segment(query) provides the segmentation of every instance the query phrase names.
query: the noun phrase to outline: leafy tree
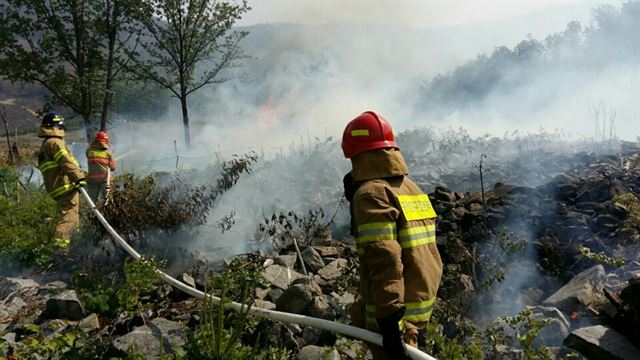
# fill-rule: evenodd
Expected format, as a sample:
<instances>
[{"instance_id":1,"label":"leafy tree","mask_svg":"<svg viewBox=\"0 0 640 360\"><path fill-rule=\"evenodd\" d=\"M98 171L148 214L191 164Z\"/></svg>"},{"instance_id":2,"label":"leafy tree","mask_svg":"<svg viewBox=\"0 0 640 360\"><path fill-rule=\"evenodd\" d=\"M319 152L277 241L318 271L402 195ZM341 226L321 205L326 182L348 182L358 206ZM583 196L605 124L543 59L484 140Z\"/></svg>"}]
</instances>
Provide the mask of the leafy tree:
<instances>
[{"instance_id":1,"label":"leafy tree","mask_svg":"<svg viewBox=\"0 0 640 360\"><path fill-rule=\"evenodd\" d=\"M111 103L113 79L121 73L121 67L114 66L118 61L123 62L122 56L131 52L123 52L125 40L119 41L119 34L128 29L124 24L132 24L128 17L135 6L137 0L7 0L0 5L0 71L0 75L10 80L42 84L53 96L52 103L64 106L81 115L84 123L88 140L92 137L92 117L102 102L102 117L101 128L105 127L109 107Z\"/></svg>"},{"instance_id":2,"label":"leafy tree","mask_svg":"<svg viewBox=\"0 0 640 360\"><path fill-rule=\"evenodd\" d=\"M238 61L244 57L238 44L248 33L244 31L233 31L232 26L250 8L245 0L237 4L228 2L205 0L146 0L138 18L145 27L145 36L141 43L141 49L134 70L142 77L157 83L168 90L180 100L186 147L190 147L190 136L187 100L189 95L207 85L227 81L231 77L220 74L223 70L239 66Z\"/></svg>"},{"instance_id":3,"label":"leafy tree","mask_svg":"<svg viewBox=\"0 0 640 360\"><path fill-rule=\"evenodd\" d=\"M109 112L113 102L115 81L120 75L124 74L124 70L130 58L131 51L125 51L132 43L137 46L140 34L139 23L131 16L137 8L140 3L138 0L103 0L99 2L101 18L99 25L101 25L100 32L104 35L106 43L106 58L104 62L104 92L100 123L100 130L106 130L106 126L109 118Z\"/></svg>"}]
</instances>

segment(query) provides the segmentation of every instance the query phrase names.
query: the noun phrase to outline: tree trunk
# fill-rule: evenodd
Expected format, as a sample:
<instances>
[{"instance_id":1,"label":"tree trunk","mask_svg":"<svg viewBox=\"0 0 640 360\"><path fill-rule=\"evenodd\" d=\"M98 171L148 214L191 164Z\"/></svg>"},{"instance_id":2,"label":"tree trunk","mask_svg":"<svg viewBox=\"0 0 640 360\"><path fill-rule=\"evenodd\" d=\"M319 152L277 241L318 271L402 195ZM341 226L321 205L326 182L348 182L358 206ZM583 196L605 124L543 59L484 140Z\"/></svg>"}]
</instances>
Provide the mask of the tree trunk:
<instances>
[{"instance_id":1,"label":"tree trunk","mask_svg":"<svg viewBox=\"0 0 640 360\"><path fill-rule=\"evenodd\" d=\"M185 95L180 98L182 111L183 121L185 140L185 145L187 149L191 149L191 142L190 135L189 122L187 104L187 100L186 95Z\"/></svg>"},{"instance_id":2,"label":"tree trunk","mask_svg":"<svg viewBox=\"0 0 640 360\"><path fill-rule=\"evenodd\" d=\"M83 117L83 121L87 138L87 139L88 144L91 144L93 140L94 136L93 128L91 124L91 115L89 114L84 114Z\"/></svg>"},{"instance_id":3,"label":"tree trunk","mask_svg":"<svg viewBox=\"0 0 640 360\"><path fill-rule=\"evenodd\" d=\"M100 125L100 131L105 131L113 95L112 89L113 75L115 45L117 34L117 27L116 23L118 20L119 13L118 6L118 2L114 1L112 5L111 2L107 2L107 6L105 23L108 34L108 53L105 86Z\"/></svg>"}]
</instances>

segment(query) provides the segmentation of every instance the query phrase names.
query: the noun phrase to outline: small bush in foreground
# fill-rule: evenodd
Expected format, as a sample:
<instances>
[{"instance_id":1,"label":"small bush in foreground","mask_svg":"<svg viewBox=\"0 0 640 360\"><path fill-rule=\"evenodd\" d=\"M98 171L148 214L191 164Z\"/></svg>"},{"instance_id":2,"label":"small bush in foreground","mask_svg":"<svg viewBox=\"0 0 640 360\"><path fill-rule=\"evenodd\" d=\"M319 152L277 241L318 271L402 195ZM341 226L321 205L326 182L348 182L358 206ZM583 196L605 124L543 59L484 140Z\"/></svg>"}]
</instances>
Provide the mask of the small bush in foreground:
<instances>
[{"instance_id":1,"label":"small bush in foreground","mask_svg":"<svg viewBox=\"0 0 640 360\"><path fill-rule=\"evenodd\" d=\"M7 259L17 260L26 265L43 265L51 261L55 248L52 241L57 221L56 203L44 192L33 189L26 191L21 191L18 196L12 193L9 197L0 195L0 268L9 264Z\"/></svg>"}]
</instances>

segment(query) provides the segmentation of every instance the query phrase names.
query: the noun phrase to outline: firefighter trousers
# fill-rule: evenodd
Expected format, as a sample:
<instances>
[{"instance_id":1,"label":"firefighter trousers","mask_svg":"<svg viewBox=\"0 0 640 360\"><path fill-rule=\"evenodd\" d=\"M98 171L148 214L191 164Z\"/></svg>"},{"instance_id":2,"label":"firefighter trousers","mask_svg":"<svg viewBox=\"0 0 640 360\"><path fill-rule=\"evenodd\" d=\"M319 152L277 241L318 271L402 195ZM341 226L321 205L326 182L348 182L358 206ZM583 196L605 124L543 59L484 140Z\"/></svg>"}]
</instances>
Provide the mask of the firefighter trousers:
<instances>
[{"instance_id":1,"label":"firefighter trousers","mask_svg":"<svg viewBox=\"0 0 640 360\"><path fill-rule=\"evenodd\" d=\"M79 223L79 192L75 189L61 196L56 199L59 218L56 228L55 234L56 238L61 239L67 242L70 240L71 236L76 229Z\"/></svg>"}]
</instances>

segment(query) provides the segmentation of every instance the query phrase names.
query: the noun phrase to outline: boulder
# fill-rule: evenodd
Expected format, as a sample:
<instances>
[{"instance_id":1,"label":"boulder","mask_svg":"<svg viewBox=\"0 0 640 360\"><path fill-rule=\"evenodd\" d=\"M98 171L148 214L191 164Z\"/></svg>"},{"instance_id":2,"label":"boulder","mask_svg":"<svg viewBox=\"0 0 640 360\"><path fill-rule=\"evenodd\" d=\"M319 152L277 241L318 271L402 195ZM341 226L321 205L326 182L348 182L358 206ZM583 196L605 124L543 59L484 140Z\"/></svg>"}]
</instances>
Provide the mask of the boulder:
<instances>
[{"instance_id":1,"label":"boulder","mask_svg":"<svg viewBox=\"0 0 640 360\"><path fill-rule=\"evenodd\" d=\"M558 347L562 345L562 341L569 335L570 324L566 317L557 308L551 307L536 306L531 308L533 317L550 319L550 323L545 326L540 332L533 344L537 347L544 345L547 346Z\"/></svg>"},{"instance_id":2,"label":"boulder","mask_svg":"<svg viewBox=\"0 0 640 360\"><path fill-rule=\"evenodd\" d=\"M294 269L297 259L297 255L293 254L287 254L285 255L279 255L274 258L274 263L279 265L284 266L290 269Z\"/></svg>"},{"instance_id":3,"label":"boulder","mask_svg":"<svg viewBox=\"0 0 640 360\"><path fill-rule=\"evenodd\" d=\"M604 287L605 279L605 273L602 265L597 265L584 271L577 275L565 285L549 297L542 303L545 305L555 307L567 313L574 311L585 311L587 307L603 302L603 296L602 291Z\"/></svg>"},{"instance_id":4,"label":"boulder","mask_svg":"<svg viewBox=\"0 0 640 360\"><path fill-rule=\"evenodd\" d=\"M323 257L333 257L338 256L339 252L338 253L338 248L331 246L313 246L314 249Z\"/></svg>"},{"instance_id":5,"label":"boulder","mask_svg":"<svg viewBox=\"0 0 640 360\"><path fill-rule=\"evenodd\" d=\"M97 315L98 314L93 313L78 322L78 327L82 329L84 333L91 333L92 331L99 330L101 327L100 321Z\"/></svg>"},{"instance_id":6,"label":"boulder","mask_svg":"<svg viewBox=\"0 0 640 360\"><path fill-rule=\"evenodd\" d=\"M606 289L612 292L620 292L623 288L627 286L629 280L633 278L640 277L640 262L636 261L632 261L618 268L610 273L606 275L606 279L605 288Z\"/></svg>"},{"instance_id":7,"label":"boulder","mask_svg":"<svg viewBox=\"0 0 640 360\"><path fill-rule=\"evenodd\" d=\"M608 359L637 360L640 353L640 350L628 341L626 337L610 328L600 325L580 328L572 332L564 341L564 345L578 351L589 359Z\"/></svg>"},{"instance_id":8,"label":"boulder","mask_svg":"<svg viewBox=\"0 0 640 360\"><path fill-rule=\"evenodd\" d=\"M45 311L41 314L41 319L64 319L77 321L83 319L86 315L84 308L75 291L73 290L66 290L52 297L47 300Z\"/></svg>"},{"instance_id":9,"label":"boulder","mask_svg":"<svg viewBox=\"0 0 640 360\"><path fill-rule=\"evenodd\" d=\"M302 360L340 360L340 356L337 350L313 345L309 345L304 347L303 347L297 357L297 359Z\"/></svg>"},{"instance_id":10,"label":"boulder","mask_svg":"<svg viewBox=\"0 0 640 360\"><path fill-rule=\"evenodd\" d=\"M301 252L301 256L304 262L307 271L315 273L326 265L323 260L321 256L313 247L307 246Z\"/></svg>"},{"instance_id":11,"label":"boulder","mask_svg":"<svg viewBox=\"0 0 640 360\"><path fill-rule=\"evenodd\" d=\"M307 284L297 283L289 286L277 300L276 305L277 310L291 313L302 314L306 313L307 310L313 299L312 288Z\"/></svg>"},{"instance_id":12,"label":"boulder","mask_svg":"<svg viewBox=\"0 0 640 360\"><path fill-rule=\"evenodd\" d=\"M274 286L284 290L288 288L291 283L295 280L303 276L303 275L290 269L290 268L277 264L273 264L264 269L262 273L263 278L268 282Z\"/></svg>"},{"instance_id":13,"label":"boulder","mask_svg":"<svg viewBox=\"0 0 640 360\"><path fill-rule=\"evenodd\" d=\"M270 310L274 310L276 309L276 305L273 303L268 301L256 299L253 306L257 308L260 308Z\"/></svg>"},{"instance_id":14,"label":"boulder","mask_svg":"<svg viewBox=\"0 0 640 360\"><path fill-rule=\"evenodd\" d=\"M40 285L32 279L12 278L7 278L0 282L0 300L4 300L7 296L21 294L19 295L35 294L35 293Z\"/></svg>"},{"instance_id":15,"label":"boulder","mask_svg":"<svg viewBox=\"0 0 640 360\"><path fill-rule=\"evenodd\" d=\"M348 263L347 259L340 258L333 261L318 271L318 275L319 275L324 279L330 281L334 281L341 277L344 273L347 268Z\"/></svg>"},{"instance_id":16,"label":"boulder","mask_svg":"<svg viewBox=\"0 0 640 360\"><path fill-rule=\"evenodd\" d=\"M312 301L309 307L309 314L311 316L328 320L335 320L336 314L323 294L320 296L315 296Z\"/></svg>"},{"instance_id":17,"label":"boulder","mask_svg":"<svg viewBox=\"0 0 640 360\"><path fill-rule=\"evenodd\" d=\"M174 348L185 345L185 335L181 325L177 322L167 320L163 318L156 318L147 324L136 328L132 331L118 338L113 342L113 346L120 351L126 352L130 350L134 350L138 353L142 354L146 359L159 359L161 354L172 354Z\"/></svg>"}]
</instances>

